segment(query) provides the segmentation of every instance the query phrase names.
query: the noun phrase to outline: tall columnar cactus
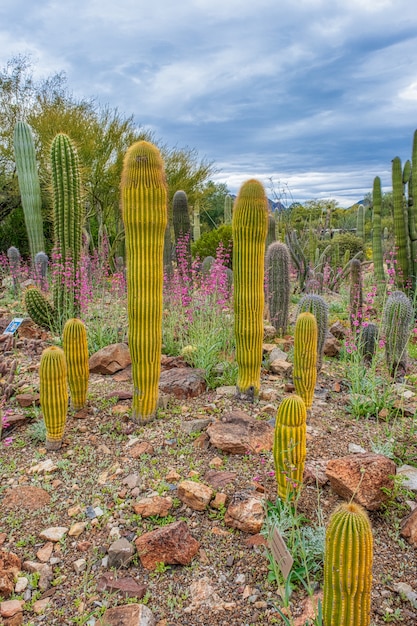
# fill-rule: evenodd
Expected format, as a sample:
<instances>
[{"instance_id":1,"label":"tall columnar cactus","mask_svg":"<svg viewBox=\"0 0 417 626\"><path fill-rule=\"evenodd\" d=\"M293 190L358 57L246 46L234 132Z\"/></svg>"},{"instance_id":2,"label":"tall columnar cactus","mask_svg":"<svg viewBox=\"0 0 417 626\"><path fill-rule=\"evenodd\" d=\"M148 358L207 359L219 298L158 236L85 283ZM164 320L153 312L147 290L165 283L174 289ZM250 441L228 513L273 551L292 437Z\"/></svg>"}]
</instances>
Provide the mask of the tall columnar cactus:
<instances>
[{"instance_id":1,"label":"tall columnar cactus","mask_svg":"<svg viewBox=\"0 0 417 626\"><path fill-rule=\"evenodd\" d=\"M385 275L383 261L382 241L381 224L381 208L382 198L380 177L376 176L374 180L373 185L373 190L372 201L373 205L372 226L372 244L373 256L374 270L377 283L380 287L385 284Z\"/></svg>"},{"instance_id":2,"label":"tall columnar cactus","mask_svg":"<svg viewBox=\"0 0 417 626\"><path fill-rule=\"evenodd\" d=\"M196 201L194 208L193 215L193 241L197 241L201 236L201 231L200 212L200 208L199 201Z\"/></svg>"},{"instance_id":3,"label":"tall columnar cactus","mask_svg":"<svg viewBox=\"0 0 417 626\"><path fill-rule=\"evenodd\" d=\"M365 235L365 215L364 206L361 204L358 205L357 216L357 224L356 233L359 238L364 239Z\"/></svg>"},{"instance_id":4,"label":"tall columnar cactus","mask_svg":"<svg viewBox=\"0 0 417 626\"><path fill-rule=\"evenodd\" d=\"M344 503L331 516L326 532L324 575L323 619L325 626L369 626L370 620L372 576L373 546L372 531L368 517L364 509L355 503Z\"/></svg>"},{"instance_id":5,"label":"tall columnar cactus","mask_svg":"<svg viewBox=\"0 0 417 626\"><path fill-rule=\"evenodd\" d=\"M233 237L234 304L235 322L236 358L238 365L238 379L237 383L238 393L250 399L258 395L260 387L260 377L262 357L263 328L265 244L268 225L268 203L263 185L257 180L252 179L245 182L241 187L233 209L233 221L232 225Z\"/></svg>"},{"instance_id":6,"label":"tall columnar cactus","mask_svg":"<svg viewBox=\"0 0 417 626\"><path fill-rule=\"evenodd\" d=\"M55 312L52 306L40 290L36 287L30 287L25 291L24 300L26 309L31 319L39 326L49 330L57 330L58 323L56 319Z\"/></svg>"},{"instance_id":7,"label":"tall columnar cactus","mask_svg":"<svg viewBox=\"0 0 417 626\"><path fill-rule=\"evenodd\" d=\"M55 450L61 447L66 421L68 404L67 371L65 356L64 351L60 348L56 346L51 346L43 351L41 357L39 370L40 388L40 401L47 433L46 446L48 450Z\"/></svg>"},{"instance_id":8,"label":"tall columnar cactus","mask_svg":"<svg viewBox=\"0 0 417 626\"><path fill-rule=\"evenodd\" d=\"M296 496L302 484L306 452L306 407L302 397L293 395L284 399L279 406L276 418L273 451L278 494L284 501Z\"/></svg>"},{"instance_id":9,"label":"tall columnar cactus","mask_svg":"<svg viewBox=\"0 0 417 626\"><path fill-rule=\"evenodd\" d=\"M316 317L311 313L306 311L299 314L296 321L294 339L294 349L293 380L296 392L304 401L308 411L312 406L317 375L317 347L318 327Z\"/></svg>"},{"instance_id":10,"label":"tall columnar cactus","mask_svg":"<svg viewBox=\"0 0 417 626\"><path fill-rule=\"evenodd\" d=\"M127 282L129 331L129 345L132 361L132 371L134 390L132 409L132 418L141 423L145 423L154 417L157 408L162 338L163 249L164 245L164 236L167 220L167 193L163 161L157 148L151 143L144 141L138 141L129 148L124 159L121 183L121 198L126 237Z\"/></svg>"},{"instance_id":11,"label":"tall columnar cactus","mask_svg":"<svg viewBox=\"0 0 417 626\"><path fill-rule=\"evenodd\" d=\"M180 264L179 254L181 245L185 245L185 251L180 253L185 253L186 257L187 265L191 266L191 225L189 211L187 194L184 191L180 190L175 192L172 203L172 210L173 224L175 240L177 263Z\"/></svg>"},{"instance_id":12,"label":"tall columnar cactus","mask_svg":"<svg viewBox=\"0 0 417 626\"><path fill-rule=\"evenodd\" d=\"M396 279L398 289L405 289L409 277L410 269L409 261L410 259L410 246L408 236L408 215L406 220L404 208L405 203L404 198L403 171L402 170L401 161L399 157L395 157L392 162L393 207L394 213L394 227L395 243L397 251L397 272Z\"/></svg>"},{"instance_id":13,"label":"tall columnar cactus","mask_svg":"<svg viewBox=\"0 0 417 626\"><path fill-rule=\"evenodd\" d=\"M85 406L86 402L89 378L89 362L87 338L87 332L84 324L79 318L70 318L65 324L63 331L63 347L66 358L68 374L68 381L72 403L75 410L80 410Z\"/></svg>"},{"instance_id":14,"label":"tall columnar cactus","mask_svg":"<svg viewBox=\"0 0 417 626\"><path fill-rule=\"evenodd\" d=\"M41 208L42 204L41 195L34 142L30 126L25 121L18 121L15 126L14 131L14 149L17 174L23 209L26 228L32 260L33 263L36 253L45 250L43 228L43 222Z\"/></svg>"},{"instance_id":15,"label":"tall columnar cactus","mask_svg":"<svg viewBox=\"0 0 417 626\"><path fill-rule=\"evenodd\" d=\"M13 246L12 246L7 249L7 255L9 264L10 272L12 278L13 284L13 289L16 294L19 289L19 276L21 260L21 257L19 249Z\"/></svg>"},{"instance_id":16,"label":"tall columnar cactus","mask_svg":"<svg viewBox=\"0 0 417 626\"><path fill-rule=\"evenodd\" d=\"M230 194L225 195L224 208L224 224L228 225L232 224L232 214L233 200Z\"/></svg>"},{"instance_id":17,"label":"tall columnar cactus","mask_svg":"<svg viewBox=\"0 0 417 626\"><path fill-rule=\"evenodd\" d=\"M274 242L276 241L276 223L275 218L273 214L269 213L268 218L268 228L266 242L266 251L270 245Z\"/></svg>"},{"instance_id":18,"label":"tall columnar cactus","mask_svg":"<svg viewBox=\"0 0 417 626\"><path fill-rule=\"evenodd\" d=\"M266 282L267 304L269 311L269 318L270 322L278 334L283 334L287 331L288 323L290 296L290 255L286 244L279 242L273 242L267 249L265 260L266 274Z\"/></svg>"},{"instance_id":19,"label":"tall columnar cactus","mask_svg":"<svg viewBox=\"0 0 417 626\"><path fill-rule=\"evenodd\" d=\"M60 133L54 137L51 148L52 183L53 189L54 235L55 253L58 257L57 261L56 275L54 281L54 307L58 318L63 324L68 318L79 315L79 305L76 292L76 285L79 280L79 269L80 265L84 216L81 198L81 188L80 169L77 151L70 138L66 134Z\"/></svg>"},{"instance_id":20,"label":"tall columnar cactus","mask_svg":"<svg viewBox=\"0 0 417 626\"><path fill-rule=\"evenodd\" d=\"M307 294L299 300L297 311L297 315L303 312L311 312L315 317L318 325L317 344L317 372L319 373L322 367L324 347L328 329L328 306L323 297L317 294Z\"/></svg>"},{"instance_id":21,"label":"tall columnar cactus","mask_svg":"<svg viewBox=\"0 0 417 626\"><path fill-rule=\"evenodd\" d=\"M362 279L362 267L361 262L357 259L352 259L350 266L350 289L349 306L350 324L352 332L358 333L357 332L362 323L363 294Z\"/></svg>"},{"instance_id":22,"label":"tall columnar cactus","mask_svg":"<svg viewBox=\"0 0 417 626\"><path fill-rule=\"evenodd\" d=\"M407 344L411 329L411 325L413 318L413 307L409 298L402 291L394 291L387 299L384 307L383 316L383 327L385 338L385 346L386 358L389 371L392 377L396 378L404 375L407 367Z\"/></svg>"},{"instance_id":23,"label":"tall columnar cactus","mask_svg":"<svg viewBox=\"0 0 417 626\"><path fill-rule=\"evenodd\" d=\"M408 183L408 228L410 243L412 274L412 282L415 293L417 285L417 130L415 130L413 138L411 168Z\"/></svg>"}]
</instances>

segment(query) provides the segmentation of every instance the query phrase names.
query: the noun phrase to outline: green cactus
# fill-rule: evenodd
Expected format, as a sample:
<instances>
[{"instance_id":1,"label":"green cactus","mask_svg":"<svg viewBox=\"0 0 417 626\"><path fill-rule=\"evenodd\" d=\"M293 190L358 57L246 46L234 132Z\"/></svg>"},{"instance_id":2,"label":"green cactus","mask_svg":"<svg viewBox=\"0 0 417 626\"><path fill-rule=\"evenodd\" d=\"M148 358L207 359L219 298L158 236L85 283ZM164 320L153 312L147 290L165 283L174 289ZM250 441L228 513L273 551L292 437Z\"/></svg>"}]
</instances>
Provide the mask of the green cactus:
<instances>
[{"instance_id":1,"label":"green cactus","mask_svg":"<svg viewBox=\"0 0 417 626\"><path fill-rule=\"evenodd\" d=\"M350 324L352 333L357 333L362 321L363 296L362 277L362 267L361 262L357 259L353 259L350 264L350 287L349 308Z\"/></svg>"},{"instance_id":2,"label":"green cactus","mask_svg":"<svg viewBox=\"0 0 417 626\"><path fill-rule=\"evenodd\" d=\"M66 134L60 133L54 137L51 148L52 183L53 191L54 235L55 255L59 258L55 272L53 290L55 315L60 324L64 324L67 319L79 315L79 303L77 299L76 286L79 276L82 240L82 231L84 219L81 197L80 167L77 152L70 138Z\"/></svg>"},{"instance_id":3,"label":"green cactus","mask_svg":"<svg viewBox=\"0 0 417 626\"><path fill-rule=\"evenodd\" d=\"M318 326L316 318L314 314L308 311L300 312L296 321L294 339L294 349L293 380L296 392L304 401L307 410L311 409L314 396L314 392L317 376L317 348Z\"/></svg>"},{"instance_id":4,"label":"green cactus","mask_svg":"<svg viewBox=\"0 0 417 626\"><path fill-rule=\"evenodd\" d=\"M359 351L363 359L365 364L368 365L372 363L372 360L375 354L378 337L379 333L379 329L377 325L373 323L367 323L367 325L362 328L360 333L359 344Z\"/></svg>"},{"instance_id":5,"label":"green cactus","mask_svg":"<svg viewBox=\"0 0 417 626\"><path fill-rule=\"evenodd\" d=\"M396 279L398 289L405 289L406 287L410 272L409 260L410 258L410 246L408 236L408 214L406 223L404 208L404 200L403 177L401 162L400 157L395 157L392 162L393 209L394 211L394 230L395 242L397 250L397 268Z\"/></svg>"},{"instance_id":6,"label":"green cactus","mask_svg":"<svg viewBox=\"0 0 417 626\"><path fill-rule=\"evenodd\" d=\"M268 248L272 243L276 241L276 223L275 218L273 214L269 213L268 218L268 229L267 234L266 243L265 245L267 251L269 249Z\"/></svg>"},{"instance_id":7,"label":"green cactus","mask_svg":"<svg viewBox=\"0 0 417 626\"><path fill-rule=\"evenodd\" d=\"M296 232L293 230L285 234L285 242L289 250L291 257L296 268L299 284L299 290L303 291L308 277L309 269L309 263L299 242Z\"/></svg>"},{"instance_id":8,"label":"green cactus","mask_svg":"<svg viewBox=\"0 0 417 626\"><path fill-rule=\"evenodd\" d=\"M325 626L369 626L370 622L371 588L372 584L373 540L372 531L368 517L364 509L354 502L343 504L332 514L326 532L324 575L323 619Z\"/></svg>"},{"instance_id":9,"label":"green cactus","mask_svg":"<svg viewBox=\"0 0 417 626\"><path fill-rule=\"evenodd\" d=\"M72 318L66 321L63 331L63 347L66 358L68 374L68 380L72 402L74 409L78 411L84 407L86 402L89 378L89 361L86 329L84 324L79 318Z\"/></svg>"},{"instance_id":10,"label":"green cactus","mask_svg":"<svg viewBox=\"0 0 417 626\"><path fill-rule=\"evenodd\" d=\"M305 403L300 396L293 395L284 399L279 406L276 418L273 451L276 477L279 497L284 500L295 498L302 484L306 454L306 419L307 415Z\"/></svg>"},{"instance_id":11,"label":"green cactus","mask_svg":"<svg viewBox=\"0 0 417 626\"><path fill-rule=\"evenodd\" d=\"M121 184L121 204L126 236L127 283L129 330L129 345L132 361L132 373L134 388L132 408L132 419L143 424L153 418L157 409L162 337L163 250L164 244L164 235L167 222L167 193L163 161L157 147L147 141L138 141L129 148L124 159Z\"/></svg>"},{"instance_id":12,"label":"green cactus","mask_svg":"<svg viewBox=\"0 0 417 626\"><path fill-rule=\"evenodd\" d=\"M258 395L260 387L260 377L262 358L264 295L264 270L265 246L268 224L268 203L263 185L258 180L247 180L242 186L234 206L232 227L233 231L234 310L235 317L236 358L238 365L238 379L237 384L238 394L250 399Z\"/></svg>"},{"instance_id":13,"label":"green cactus","mask_svg":"<svg viewBox=\"0 0 417 626\"><path fill-rule=\"evenodd\" d=\"M193 241L197 241L201 236L200 208L199 203L197 200L194 207L193 216Z\"/></svg>"},{"instance_id":14,"label":"green cactus","mask_svg":"<svg viewBox=\"0 0 417 626\"><path fill-rule=\"evenodd\" d=\"M47 348L42 352L39 369L40 391L40 403L42 410L47 433L46 446L47 450L56 450L61 447L66 421L68 405L67 374L65 355L62 349L56 346L52 346Z\"/></svg>"},{"instance_id":15,"label":"green cactus","mask_svg":"<svg viewBox=\"0 0 417 626\"><path fill-rule=\"evenodd\" d=\"M412 279L413 293L415 293L417 285L417 130L415 130L413 139L411 169L408 182L408 204L407 208L408 216L408 230L410 242L410 247L411 259L410 259Z\"/></svg>"},{"instance_id":16,"label":"green cactus","mask_svg":"<svg viewBox=\"0 0 417 626\"><path fill-rule=\"evenodd\" d=\"M21 261L21 257L19 249L13 246L12 246L7 249L7 256L9 264L10 272L12 278L13 284L13 290L16 295L19 290L20 285L19 282L19 276Z\"/></svg>"},{"instance_id":17,"label":"green cactus","mask_svg":"<svg viewBox=\"0 0 417 626\"><path fill-rule=\"evenodd\" d=\"M233 201L232 197L228 194L225 196L224 207L224 224L231 225L232 223L232 213Z\"/></svg>"},{"instance_id":18,"label":"green cactus","mask_svg":"<svg viewBox=\"0 0 417 626\"><path fill-rule=\"evenodd\" d=\"M372 199L373 205L372 228L372 242L373 256L374 270L377 283L380 287L385 285L385 275L383 261L382 241L381 230L381 204L382 200L381 185L381 181L378 176L374 178Z\"/></svg>"},{"instance_id":19,"label":"green cactus","mask_svg":"<svg viewBox=\"0 0 417 626\"><path fill-rule=\"evenodd\" d=\"M297 316L306 311L312 313L315 317L318 325L317 346L317 373L321 371L323 360L323 355L325 342L328 330L328 307L326 302L323 297L317 294L306 294L299 301L297 309Z\"/></svg>"},{"instance_id":20,"label":"green cactus","mask_svg":"<svg viewBox=\"0 0 417 626\"><path fill-rule=\"evenodd\" d=\"M404 376L407 368L407 345L410 333L413 316L413 307L409 298L402 291L395 291L388 296L385 304L383 314L383 330L385 337L385 349L387 365L391 376L395 378Z\"/></svg>"},{"instance_id":21,"label":"green cactus","mask_svg":"<svg viewBox=\"0 0 417 626\"><path fill-rule=\"evenodd\" d=\"M365 213L364 208L362 204L358 204L357 215L357 222L356 235L362 239L364 239L365 235Z\"/></svg>"},{"instance_id":22,"label":"green cactus","mask_svg":"<svg viewBox=\"0 0 417 626\"><path fill-rule=\"evenodd\" d=\"M187 259L189 266L191 263L191 225L189 211L187 194L184 191L180 190L175 192L172 203L172 208L173 224L177 257L178 262L178 244L181 242L185 243Z\"/></svg>"},{"instance_id":23,"label":"green cactus","mask_svg":"<svg viewBox=\"0 0 417 626\"><path fill-rule=\"evenodd\" d=\"M36 287L29 287L24 294L24 299L25 307L31 319L39 326L52 331L57 330L57 322L53 308L41 291Z\"/></svg>"},{"instance_id":24,"label":"green cactus","mask_svg":"<svg viewBox=\"0 0 417 626\"><path fill-rule=\"evenodd\" d=\"M30 126L25 121L18 121L15 126L14 131L14 149L17 175L23 210L30 251L33 264L36 253L44 251L45 247L43 228L43 221L41 209L42 204L40 187L34 142Z\"/></svg>"},{"instance_id":25,"label":"green cactus","mask_svg":"<svg viewBox=\"0 0 417 626\"><path fill-rule=\"evenodd\" d=\"M288 324L290 297L290 255L286 244L279 242L273 242L267 249L265 260L266 272L266 285L267 303L269 311L269 321L275 329L278 334L284 334L287 330Z\"/></svg>"}]
</instances>

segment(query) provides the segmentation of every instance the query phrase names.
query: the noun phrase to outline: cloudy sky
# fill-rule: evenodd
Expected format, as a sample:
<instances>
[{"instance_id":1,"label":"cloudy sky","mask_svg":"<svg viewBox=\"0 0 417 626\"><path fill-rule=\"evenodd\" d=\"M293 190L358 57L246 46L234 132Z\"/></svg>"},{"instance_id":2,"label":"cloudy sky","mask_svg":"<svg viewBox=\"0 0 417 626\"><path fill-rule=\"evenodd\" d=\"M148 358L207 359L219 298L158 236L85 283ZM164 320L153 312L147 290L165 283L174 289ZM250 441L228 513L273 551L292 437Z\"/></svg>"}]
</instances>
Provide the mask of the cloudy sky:
<instances>
[{"instance_id":1,"label":"cloudy sky","mask_svg":"<svg viewBox=\"0 0 417 626\"><path fill-rule=\"evenodd\" d=\"M65 70L69 89L82 98L96 97L98 101L116 108L127 116L133 114L137 123L154 131L156 137L171 146L196 148L200 156L214 162L219 170L215 180L225 182L235 194L243 181L255 177L264 182L271 198L271 179L276 193L289 202L331 198L348 207L371 190L374 177L380 175L384 189L389 191L391 158L410 159L413 134L417 126L417 12L411 0L256 0L124 0L0 0L0 63L1 67L15 54L30 54L38 77Z\"/></svg>"}]
</instances>

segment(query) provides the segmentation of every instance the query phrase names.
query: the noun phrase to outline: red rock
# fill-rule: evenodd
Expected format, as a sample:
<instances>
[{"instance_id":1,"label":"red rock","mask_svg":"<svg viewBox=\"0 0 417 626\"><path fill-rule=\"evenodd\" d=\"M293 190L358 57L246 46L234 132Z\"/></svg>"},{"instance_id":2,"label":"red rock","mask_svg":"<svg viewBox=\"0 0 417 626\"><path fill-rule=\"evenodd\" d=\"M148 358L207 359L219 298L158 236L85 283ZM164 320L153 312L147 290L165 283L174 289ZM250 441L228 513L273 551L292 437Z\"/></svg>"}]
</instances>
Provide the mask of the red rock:
<instances>
[{"instance_id":1,"label":"red rock","mask_svg":"<svg viewBox=\"0 0 417 626\"><path fill-rule=\"evenodd\" d=\"M334 357L339 356L341 349L341 344L336 337L329 333L326 337L324 345L323 352L325 356Z\"/></svg>"},{"instance_id":2,"label":"red rock","mask_svg":"<svg viewBox=\"0 0 417 626\"><path fill-rule=\"evenodd\" d=\"M409 515L402 520L401 525L401 536L407 539L408 542L416 547L417 547L417 506Z\"/></svg>"},{"instance_id":3,"label":"red rock","mask_svg":"<svg viewBox=\"0 0 417 626\"><path fill-rule=\"evenodd\" d=\"M136 459L145 454L152 456L154 453L154 449L152 445L148 442L140 442L128 449L128 455L132 458Z\"/></svg>"},{"instance_id":4,"label":"red rock","mask_svg":"<svg viewBox=\"0 0 417 626\"><path fill-rule=\"evenodd\" d=\"M21 569L21 560L18 556L11 552L8 552L4 550L0 550L0 595L6 598L12 594L14 590L14 582L17 575Z\"/></svg>"},{"instance_id":5,"label":"red rock","mask_svg":"<svg viewBox=\"0 0 417 626\"><path fill-rule=\"evenodd\" d=\"M359 453L328 461L326 469L326 474L334 491L344 499L349 500L354 494L354 500L369 510L378 510L387 499L394 485L393 477L396 473L396 467L395 462L382 455L369 453ZM383 492L388 489L388 493Z\"/></svg>"},{"instance_id":6,"label":"red rock","mask_svg":"<svg viewBox=\"0 0 417 626\"><path fill-rule=\"evenodd\" d=\"M146 569L153 570L161 561L165 564L176 564L187 565L197 553L200 546L198 541L196 541L189 531L185 521L178 521L142 535L135 540L136 547L142 564Z\"/></svg>"},{"instance_id":7,"label":"red rock","mask_svg":"<svg viewBox=\"0 0 417 626\"><path fill-rule=\"evenodd\" d=\"M262 535L258 533L250 536L246 538L244 542L246 546L250 547L259 546L267 546L267 538Z\"/></svg>"},{"instance_id":8,"label":"red rock","mask_svg":"<svg viewBox=\"0 0 417 626\"><path fill-rule=\"evenodd\" d=\"M259 533L263 525L265 514L263 502L260 497L251 494L247 492L239 492L234 494L228 507L224 519L225 525L253 534Z\"/></svg>"},{"instance_id":9,"label":"red rock","mask_svg":"<svg viewBox=\"0 0 417 626\"><path fill-rule=\"evenodd\" d=\"M191 480L185 480L178 484L177 493L178 497L181 501L194 510L203 511L207 508L214 494L213 489L201 483L195 482Z\"/></svg>"},{"instance_id":10,"label":"red rock","mask_svg":"<svg viewBox=\"0 0 417 626\"><path fill-rule=\"evenodd\" d=\"M0 615L4 618L8 618L12 617L17 613L22 612L23 610L24 601L16 600L7 600L9 601L4 601L0 603Z\"/></svg>"},{"instance_id":11,"label":"red rock","mask_svg":"<svg viewBox=\"0 0 417 626\"><path fill-rule=\"evenodd\" d=\"M202 394L206 391L205 373L203 369L185 368L175 368L160 372L159 389L167 394L172 395L179 399L185 399L198 396Z\"/></svg>"},{"instance_id":12,"label":"red rock","mask_svg":"<svg viewBox=\"0 0 417 626\"><path fill-rule=\"evenodd\" d=\"M133 505L133 508L136 514L140 515L143 517L149 517L153 516L166 517L173 504L171 497L151 496L153 497L149 497L143 498Z\"/></svg>"},{"instance_id":13,"label":"red rock","mask_svg":"<svg viewBox=\"0 0 417 626\"><path fill-rule=\"evenodd\" d=\"M24 393L22 394L15 395L17 403L22 407L40 406L40 395L37 393Z\"/></svg>"},{"instance_id":14,"label":"red rock","mask_svg":"<svg viewBox=\"0 0 417 626\"><path fill-rule=\"evenodd\" d=\"M225 415L219 420L208 426L207 433L209 435L211 444L222 451L233 454L259 453L263 451L271 451L273 444L273 439L274 429L268 422L256 420L242 411L236 410Z\"/></svg>"},{"instance_id":15,"label":"red rock","mask_svg":"<svg viewBox=\"0 0 417 626\"><path fill-rule=\"evenodd\" d=\"M91 373L95 373L107 375L116 373L116 372L126 368L127 366L131 364L131 358L128 345L124 343L116 343L103 348L91 356L89 360L89 368Z\"/></svg>"},{"instance_id":16,"label":"red rock","mask_svg":"<svg viewBox=\"0 0 417 626\"><path fill-rule=\"evenodd\" d=\"M127 577L117 578L110 572L105 572L98 582L97 587L99 591L117 592L121 593L123 597L130 598L135 597L139 599L143 598L147 590L146 586L142 584L138 584L132 577Z\"/></svg>"},{"instance_id":17,"label":"red rock","mask_svg":"<svg viewBox=\"0 0 417 626\"><path fill-rule=\"evenodd\" d=\"M140 604L131 604L129 605L119 606L107 609L101 619L98 619L97 626L155 626L156 623L151 611L146 605Z\"/></svg>"}]
</instances>

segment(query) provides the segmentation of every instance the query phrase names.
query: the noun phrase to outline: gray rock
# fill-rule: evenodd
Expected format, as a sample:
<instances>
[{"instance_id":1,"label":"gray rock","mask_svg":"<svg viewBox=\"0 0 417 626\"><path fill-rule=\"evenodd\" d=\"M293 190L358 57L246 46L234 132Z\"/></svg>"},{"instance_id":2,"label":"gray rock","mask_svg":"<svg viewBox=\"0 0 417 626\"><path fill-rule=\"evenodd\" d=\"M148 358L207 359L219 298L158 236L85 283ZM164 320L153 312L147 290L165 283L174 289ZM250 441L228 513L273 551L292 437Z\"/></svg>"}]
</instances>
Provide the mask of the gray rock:
<instances>
[{"instance_id":1,"label":"gray rock","mask_svg":"<svg viewBox=\"0 0 417 626\"><path fill-rule=\"evenodd\" d=\"M122 538L115 541L110 547L108 553L108 566L118 568L122 567L126 567L129 563L135 552L135 550L132 544L124 538Z\"/></svg>"}]
</instances>

